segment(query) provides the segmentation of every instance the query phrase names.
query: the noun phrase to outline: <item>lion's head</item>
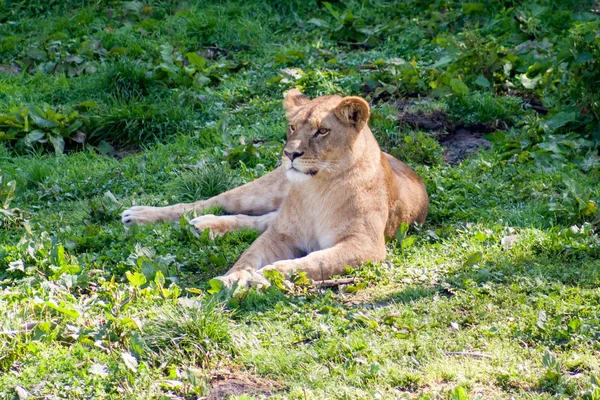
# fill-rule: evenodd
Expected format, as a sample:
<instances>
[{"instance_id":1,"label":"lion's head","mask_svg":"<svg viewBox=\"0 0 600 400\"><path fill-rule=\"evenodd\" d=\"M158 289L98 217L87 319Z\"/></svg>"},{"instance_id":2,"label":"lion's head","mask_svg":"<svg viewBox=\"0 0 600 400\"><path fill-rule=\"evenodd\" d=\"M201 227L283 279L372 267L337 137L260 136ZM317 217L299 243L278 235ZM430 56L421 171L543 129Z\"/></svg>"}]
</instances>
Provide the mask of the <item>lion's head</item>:
<instances>
[{"instance_id":1,"label":"lion's head","mask_svg":"<svg viewBox=\"0 0 600 400\"><path fill-rule=\"evenodd\" d=\"M359 97L343 97L335 95L319 97L311 100L297 89L292 89L284 95L284 107L288 121L287 140L283 154L283 162L289 181L307 181L314 177L319 177L334 174L346 168L351 163L356 140L366 125L370 114L368 102Z\"/></svg>"}]
</instances>

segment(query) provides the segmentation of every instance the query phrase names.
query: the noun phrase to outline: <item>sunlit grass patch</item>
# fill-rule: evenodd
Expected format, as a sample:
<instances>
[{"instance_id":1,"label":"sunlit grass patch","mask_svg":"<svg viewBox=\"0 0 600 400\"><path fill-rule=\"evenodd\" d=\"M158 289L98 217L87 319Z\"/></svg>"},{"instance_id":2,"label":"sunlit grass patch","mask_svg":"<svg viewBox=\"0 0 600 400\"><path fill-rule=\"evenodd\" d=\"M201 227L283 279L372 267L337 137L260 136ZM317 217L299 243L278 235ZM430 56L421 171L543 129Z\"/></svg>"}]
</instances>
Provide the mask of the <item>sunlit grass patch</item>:
<instances>
[{"instance_id":1,"label":"sunlit grass patch","mask_svg":"<svg viewBox=\"0 0 600 400\"><path fill-rule=\"evenodd\" d=\"M167 305L152 313L151 318L145 321L141 336L141 344L144 356L158 365L162 363L176 363L182 360L187 360L193 365L201 365L207 362L211 357L226 356L231 353L233 349L230 333L230 323L224 314L224 308L214 302L208 301L203 302L190 300L178 305Z\"/></svg>"}]
</instances>

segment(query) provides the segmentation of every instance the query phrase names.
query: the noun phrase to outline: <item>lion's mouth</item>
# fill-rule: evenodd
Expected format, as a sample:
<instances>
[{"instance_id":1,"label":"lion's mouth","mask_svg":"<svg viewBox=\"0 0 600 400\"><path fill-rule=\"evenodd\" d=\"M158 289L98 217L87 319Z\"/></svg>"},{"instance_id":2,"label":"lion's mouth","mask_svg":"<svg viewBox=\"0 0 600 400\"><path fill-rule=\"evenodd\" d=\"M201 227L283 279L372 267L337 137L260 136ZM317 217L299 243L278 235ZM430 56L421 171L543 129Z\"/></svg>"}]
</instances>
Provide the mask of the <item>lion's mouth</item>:
<instances>
[{"instance_id":1,"label":"lion's mouth","mask_svg":"<svg viewBox=\"0 0 600 400\"><path fill-rule=\"evenodd\" d=\"M296 172L311 176L315 176L319 171L313 169L305 172L298 169L293 166L291 166L290 169Z\"/></svg>"}]
</instances>

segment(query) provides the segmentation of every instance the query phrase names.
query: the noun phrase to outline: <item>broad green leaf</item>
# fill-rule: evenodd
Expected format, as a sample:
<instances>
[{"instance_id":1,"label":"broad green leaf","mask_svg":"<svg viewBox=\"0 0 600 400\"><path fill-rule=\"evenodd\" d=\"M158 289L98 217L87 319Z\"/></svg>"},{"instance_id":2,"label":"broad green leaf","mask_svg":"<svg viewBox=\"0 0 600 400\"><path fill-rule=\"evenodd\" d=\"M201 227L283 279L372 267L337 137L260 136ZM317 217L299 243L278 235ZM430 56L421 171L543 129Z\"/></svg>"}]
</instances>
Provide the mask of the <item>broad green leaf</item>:
<instances>
[{"instance_id":1,"label":"broad green leaf","mask_svg":"<svg viewBox=\"0 0 600 400\"><path fill-rule=\"evenodd\" d=\"M63 245L58 245L57 250L57 261L59 266L62 267L66 264L65 250Z\"/></svg>"},{"instance_id":2,"label":"broad green leaf","mask_svg":"<svg viewBox=\"0 0 600 400\"><path fill-rule=\"evenodd\" d=\"M309 24L317 25L316 26L324 28L329 28L330 26L327 22L321 19L315 18L313 18L307 21L308 25Z\"/></svg>"},{"instance_id":3,"label":"broad green leaf","mask_svg":"<svg viewBox=\"0 0 600 400\"><path fill-rule=\"evenodd\" d=\"M71 134L77 130L83 125L83 121L79 119L77 119L67 128L67 132L70 134ZM84 137L85 139L85 136Z\"/></svg>"},{"instance_id":4,"label":"broad green leaf","mask_svg":"<svg viewBox=\"0 0 600 400\"><path fill-rule=\"evenodd\" d=\"M185 288L186 291L193 294L198 295L200 295L204 292L200 289L196 288Z\"/></svg>"},{"instance_id":5,"label":"broad green leaf","mask_svg":"<svg viewBox=\"0 0 600 400\"><path fill-rule=\"evenodd\" d=\"M6 132L0 131L0 141L9 141L14 140L14 139L17 135L17 133L7 134Z\"/></svg>"},{"instance_id":6,"label":"broad green leaf","mask_svg":"<svg viewBox=\"0 0 600 400\"><path fill-rule=\"evenodd\" d=\"M54 121L37 116L31 112L30 116L31 120L35 126L42 128L53 128L58 126L58 123Z\"/></svg>"},{"instance_id":7,"label":"broad green leaf","mask_svg":"<svg viewBox=\"0 0 600 400\"><path fill-rule=\"evenodd\" d=\"M374 319L369 316L366 315L361 313L357 313L353 316L356 321L357 321L364 326L372 329L375 330L379 328L379 323Z\"/></svg>"},{"instance_id":8,"label":"broad green leaf","mask_svg":"<svg viewBox=\"0 0 600 400\"><path fill-rule=\"evenodd\" d=\"M462 9L463 13L468 14L480 12L484 12L485 10L485 5L482 3L465 3L467 4L463 4Z\"/></svg>"},{"instance_id":9,"label":"broad green leaf","mask_svg":"<svg viewBox=\"0 0 600 400\"><path fill-rule=\"evenodd\" d=\"M154 282L160 287L164 287L165 282L165 278L163 273L159 270L158 272L157 270L154 278Z\"/></svg>"},{"instance_id":10,"label":"broad green leaf","mask_svg":"<svg viewBox=\"0 0 600 400\"><path fill-rule=\"evenodd\" d=\"M409 226L407 223L403 222L404 223L401 223L398 229L398 231L401 235L405 236L408 232L409 230Z\"/></svg>"},{"instance_id":11,"label":"broad green leaf","mask_svg":"<svg viewBox=\"0 0 600 400\"><path fill-rule=\"evenodd\" d=\"M546 120L541 122L542 127L546 133L552 133L558 129L566 125L571 122L577 121L577 112L571 112L561 111Z\"/></svg>"},{"instance_id":12,"label":"broad green leaf","mask_svg":"<svg viewBox=\"0 0 600 400\"><path fill-rule=\"evenodd\" d=\"M479 242L483 242L487 240L487 235L483 232L480 231L475 234L475 239L479 241Z\"/></svg>"},{"instance_id":13,"label":"broad green leaf","mask_svg":"<svg viewBox=\"0 0 600 400\"><path fill-rule=\"evenodd\" d=\"M147 279L146 278L142 273L138 272L133 273L130 271L126 271L126 276L129 282L133 287L138 288L147 283Z\"/></svg>"},{"instance_id":14,"label":"broad green leaf","mask_svg":"<svg viewBox=\"0 0 600 400\"><path fill-rule=\"evenodd\" d=\"M80 314L79 312L73 309L69 308L66 307L66 303L62 302L58 305L51 301L46 301L44 304L48 307L57 311L72 318L77 318L81 315Z\"/></svg>"},{"instance_id":15,"label":"broad green leaf","mask_svg":"<svg viewBox=\"0 0 600 400\"><path fill-rule=\"evenodd\" d=\"M481 87L487 88L491 86L491 82L486 78L482 75L480 73L474 82L476 84Z\"/></svg>"},{"instance_id":16,"label":"broad green leaf","mask_svg":"<svg viewBox=\"0 0 600 400\"><path fill-rule=\"evenodd\" d=\"M457 386L452 392L451 395L452 400L469 400L470 398L466 390L466 389L461 386Z\"/></svg>"},{"instance_id":17,"label":"broad green leaf","mask_svg":"<svg viewBox=\"0 0 600 400\"><path fill-rule=\"evenodd\" d=\"M571 320L568 325L569 329L574 332L578 331L579 329L583 324L583 323L580 319L576 318L575 318Z\"/></svg>"},{"instance_id":18,"label":"broad green leaf","mask_svg":"<svg viewBox=\"0 0 600 400\"><path fill-rule=\"evenodd\" d=\"M450 81L450 86L454 92L460 95L465 95L469 94L469 89L467 85L459 79L453 78Z\"/></svg>"},{"instance_id":19,"label":"broad green leaf","mask_svg":"<svg viewBox=\"0 0 600 400\"><path fill-rule=\"evenodd\" d=\"M64 151L64 149L65 143L63 138L59 136L49 136L49 140L52 144L54 148L56 154L62 155Z\"/></svg>"},{"instance_id":20,"label":"broad green leaf","mask_svg":"<svg viewBox=\"0 0 600 400\"><path fill-rule=\"evenodd\" d=\"M527 89L534 89L537 85L540 80L541 80L541 76L537 76L533 78L528 78L526 74L521 74L519 77L520 80L522 85Z\"/></svg>"},{"instance_id":21,"label":"broad green leaf","mask_svg":"<svg viewBox=\"0 0 600 400\"><path fill-rule=\"evenodd\" d=\"M7 271L13 272L11 271L19 271L24 272L25 270L25 266L23 260L19 259L11 262L8 265Z\"/></svg>"},{"instance_id":22,"label":"broad green leaf","mask_svg":"<svg viewBox=\"0 0 600 400\"><path fill-rule=\"evenodd\" d=\"M480 263L483 257L483 253L480 251L476 251L478 252L471 253L465 261L463 265L467 267Z\"/></svg>"},{"instance_id":23,"label":"broad green leaf","mask_svg":"<svg viewBox=\"0 0 600 400\"><path fill-rule=\"evenodd\" d=\"M396 241L401 246L407 234L409 229L409 225L408 224L403 222L399 226L395 237Z\"/></svg>"},{"instance_id":24,"label":"broad green leaf","mask_svg":"<svg viewBox=\"0 0 600 400\"><path fill-rule=\"evenodd\" d=\"M30 146L36 143L45 138L45 133L39 130L35 130L26 135L25 139L25 143L26 143Z\"/></svg>"},{"instance_id":25,"label":"broad green leaf","mask_svg":"<svg viewBox=\"0 0 600 400\"><path fill-rule=\"evenodd\" d=\"M190 52L185 55L190 63L199 69L201 69L205 68L206 64L206 60L205 59L194 52Z\"/></svg>"},{"instance_id":26,"label":"broad green leaf","mask_svg":"<svg viewBox=\"0 0 600 400\"><path fill-rule=\"evenodd\" d=\"M340 18L339 14L333 7L329 2L323 2L322 4L325 6L330 13L335 19L339 19Z\"/></svg>"},{"instance_id":27,"label":"broad green leaf","mask_svg":"<svg viewBox=\"0 0 600 400\"><path fill-rule=\"evenodd\" d=\"M445 67L454 61L454 58L451 56L446 55L446 56L441 57L439 60L432 65L432 68L437 69L443 68Z\"/></svg>"},{"instance_id":28,"label":"broad green leaf","mask_svg":"<svg viewBox=\"0 0 600 400\"><path fill-rule=\"evenodd\" d=\"M133 372L137 372L138 364L138 363L137 359L128 352L121 352L121 357L125 364L127 368Z\"/></svg>"},{"instance_id":29,"label":"broad green leaf","mask_svg":"<svg viewBox=\"0 0 600 400\"><path fill-rule=\"evenodd\" d=\"M103 155L110 155L115 153L115 148L107 142L103 140L95 147L98 152Z\"/></svg>"},{"instance_id":30,"label":"broad green leaf","mask_svg":"<svg viewBox=\"0 0 600 400\"><path fill-rule=\"evenodd\" d=\"M208 282L210 287L211 288L206 291L210 294L213 294L218 293L222 291L224 287L224 283L221 280L217 279L212 279Z\"/></svg>"},{"instance_id":31,"label":"broad green leaf","mask_svg":"<svg viewBox=\"0 0 600 400\"><path fill-rule=\"evenodd\" d=\"M80 110L87 110L98 107L99 106L98 103L97 103L93 101L83 101L74 107Z\"/></svg>"},{"instance_id":32,"label":"broad green leaf","mask_svg":"<svg viewBox=\"0 0 600 400\"><path fill-rule=\"evenodd\" d=\"M160 46L160 51L161 59L168 64L173 64L172 56L173 48L170 44L164 44Z\"/></svg>"},{"instance_id":33,"label":"broad green leaf","mask_svg":"<svg viewBox=\"0 0 600 400\"><path fill-rule=\"evenodd\" d=\"M103 199L103 203L113 209L119 209L123 206L121 204L110 190L105 192L102 199Z\"/></svg>"},{"instance_id":34,"label":"broad green leaf","mask_svg":"<svg viewBox=\"0 0 600 400\"><path fill-rule=\"evenodd\" d=\"M537 327L542 330L545 330L545 324L547 320L547 316L545 312L546 311L541 310L538 312L538 316L536 324Z\"/></svg>"},{"instance_id":35,"label":"broad green leaf","mask_svg":"<svg viewBox=\"0 0 600 400\"><path fill-rule=\"evenodd\" d=\"M282 290L284 289L284 285L285 277L281 272L275 269L264 269L263 272L265 278L273 285L279 289Z\"/></svg>"},{"instance_id":36,"label":"broad green leaf","mask_svg":"<svg viewBox=\"0 0 600 400\"><path fill-rule=\"evenodd\" d=\"M42 61L46 61L47 59L47 54L45 50L37 48L31 48L26 52L27 56L35 60Z\"/></svg>"},{"instance_id":37,"label":"broad green leaf","mask_svg":"<svg viewBox=\"0 0 600 400\"><path fill-rule=\"evenodd\" d=\"M144 350L144 343L138 332L133 332L130 337L129 340L129 348L133 353L139 357L143 356Z\"/></svg>"},{"instance_id":38,"label":"broad green leaf","mask_svg":"<svg viewBox=\"0 0 600 400\"><path fill-rule=\"evenodd\" d=\"M105 364L95 363L89 367L88 371L93 374L96 375L103 377L103 378L108 376L109 372L108 368Z\"/></svg>"}]
</instances>

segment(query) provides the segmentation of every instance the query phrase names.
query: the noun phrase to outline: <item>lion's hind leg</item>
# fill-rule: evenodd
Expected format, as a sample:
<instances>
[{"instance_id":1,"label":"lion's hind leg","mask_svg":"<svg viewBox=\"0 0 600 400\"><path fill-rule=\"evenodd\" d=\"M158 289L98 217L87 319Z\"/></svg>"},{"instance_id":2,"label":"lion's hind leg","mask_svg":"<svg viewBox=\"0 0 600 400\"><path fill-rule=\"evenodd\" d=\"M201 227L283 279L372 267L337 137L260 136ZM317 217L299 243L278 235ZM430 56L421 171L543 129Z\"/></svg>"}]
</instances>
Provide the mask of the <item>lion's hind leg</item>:
<instances>
[{"instance_id":1,"label":"lion's hind leg","mask_svg":"<svg viewBox=\"0 0 600 400\"><path fill-rule=\"evenodd\" d=\"M197 217L190 221L191 224L195 226L198 231L202 231L208 228L210 232L211 239L215 236L223 234L226 232L246 228L255 229L262 233L270 226L277 216L277 210L263 215L253 216L241 214L235 215L224 215L220 216L210 215L205 215Z\"/></svg>"}]
</instances>

